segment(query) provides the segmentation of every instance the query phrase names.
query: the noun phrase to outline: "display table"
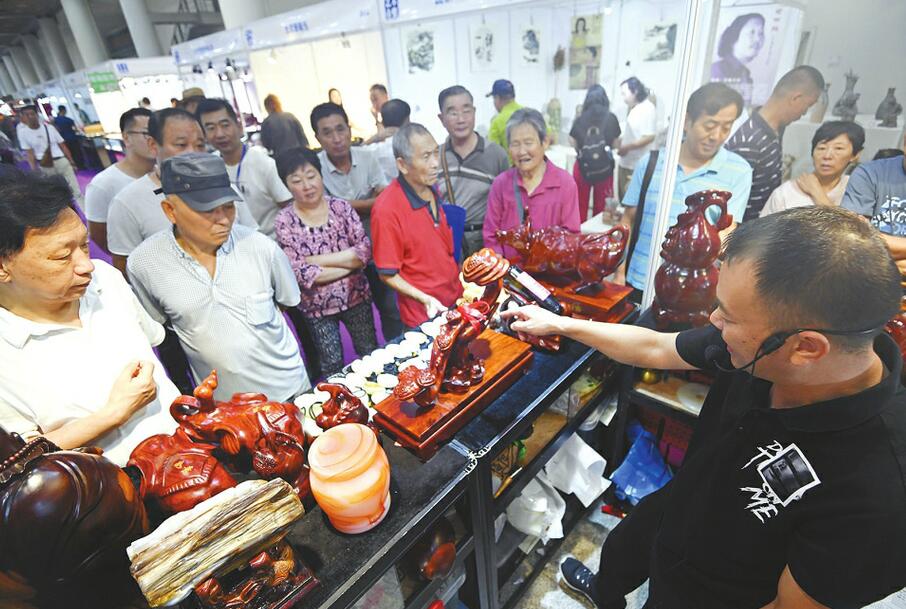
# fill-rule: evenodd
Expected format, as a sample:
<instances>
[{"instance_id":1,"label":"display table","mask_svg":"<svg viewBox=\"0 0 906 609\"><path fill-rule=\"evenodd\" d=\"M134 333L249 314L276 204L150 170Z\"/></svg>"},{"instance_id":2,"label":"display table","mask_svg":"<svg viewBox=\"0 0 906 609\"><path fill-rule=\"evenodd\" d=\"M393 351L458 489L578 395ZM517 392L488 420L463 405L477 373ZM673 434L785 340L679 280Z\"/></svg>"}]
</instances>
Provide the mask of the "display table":
<instances>
[{"instance_id":1,"label":"display table","mask_svg":"<svg viewBox=\"0 0 906 609\"><path fill-rule=\"evenodd\" d=\"M351 535L336 532L320 509L316 508L304 516L290 532L289 539L307 565L312 568L321 583L295 606L299 608L332 607L349 607L390 569L427 528L466 491L467 459L459 450L449 446L442 447L431 459L423 463L410 452L396 445L384 435L383 446L391 466L391 506L388 514L381 524L366 533Z\"/></svg>"}]
</instances>

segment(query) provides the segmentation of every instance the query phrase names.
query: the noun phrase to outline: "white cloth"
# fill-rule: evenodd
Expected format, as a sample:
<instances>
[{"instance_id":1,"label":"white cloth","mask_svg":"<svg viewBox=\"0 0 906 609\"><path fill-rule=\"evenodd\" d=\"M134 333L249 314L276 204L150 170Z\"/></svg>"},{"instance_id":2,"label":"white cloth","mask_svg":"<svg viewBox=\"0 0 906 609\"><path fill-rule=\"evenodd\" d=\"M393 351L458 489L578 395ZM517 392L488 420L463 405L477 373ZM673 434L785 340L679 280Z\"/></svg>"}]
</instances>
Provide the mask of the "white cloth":
<instances>
[{"instance_id":1,"label":"white cloth","mask_svg":"<svg viewBox=\"0 0 906 609\"><path fill-rule=\"evenodd\" d=\"M21 122L18 131L20 148L24 150L32 150L35 156L36 163L44 156L48 146L48 136L51 147L51 156L56 159L65 156L59 145L65 142L53 125L40 124L35 130Z\"/></svg>"},{"instance_id":2,"label":"white cloth","mask_svg":"<svg viewBox=\"0 0 906 609\"><path fill-rule=\"evenodd\" d=\"M392 147L392 138L388 138L380 142L364 146L364 149L369 150L376 159L388 182L398 177L399 173Z\"/></svg>"},{"instance_id":3,"label":"white cloth","mask_svg":"<svg viewBox=\"0 0 906 609\"><path fill-rule=\"evenodd\" d=\"M172 225L162 210L160 203L165 195L153 193L160 186L147 174L123 188L112 200L107 219L108 246L110 253L122 256L129 256L135 248L152 235L163 230L169 230ZM236 223L257 228L257 224L244 203L236 201Z\"/></svg>"},{"instance_id":4,"label":"white cloth","mask_svg":"<svg viewBox=\"0 0 906 609\"><path fill-rule=\"evenodd\" d=\"M86 216L89 221L100 223L106 223L110 204L115 195L136 179L122 171L117 165L113 164L102 171L91 180L87 186L85 194Z\"/></svg>"},{"instance_id":5,"label":"white cloth","mask_svg":"<svg viewBox=\"0 0 906 609\"><path fill-rule=\"evenodd\" d=\"M620 144L632 144L645 137L657 135L657 113L656 108L650 100L646 98L629 111ZM633 170L639 160L649 153L657 145L653 142L641 148L630 151L620 157L619 166Z\"/></svg>"},{"instance_id":6,"label":"white cloth","mask_svg":"<svg viewBox=\"0 0 906 609\"><path fill-rule=\"evenodd\" d=\"M586 508L610 486L610 481L604 477L606 461L603 457L581 439L578 434L572 434L545 466L545 472L552 485L563 492L575 494Z\"/></svg>"},{"instance_id":7,"label":"white cloth","mask_svg":"<svg viewBox=\"0 0 906 609\"><path fill-rule=\"evenodd\" d=\"M762 217L788 209L815 205L814 200L800 189L795 180L788 180L775 190L771 195L760 213L760 217ZM843 197L849 180L849 176L843 175L839 182L827 195L831 202L836 206L840 206Z\"/></svg>"},{"instance_id":8,"label":"white cloth","mask_svg":"<svg viewBox=\"0 0 906 609\"><path fill-rule=\"evenodd\" d=\"M215 396L225 401L235 392L261 392L276 400L287 400L311 387L295 338L277 304L289 307L299 305L300 290L288 259L276 242L248 227L234 225L229 238L218 250L214 278L192 257L180 247L171 230L164 231L151 237L134 250L126 263L130 281L140 301L151 316L161 323L169 320L183 345L195 379L200 382L214 369L218 370L219 384Z\"/></svg>"},{"instance_id":9,"label":"white cloth","mask_svg":"<svg viewBox=\"0 0 906 609\"><path fill-rule=\"evenodd\" d=\"M258 230L274 239L274 222L276 215L281 208L278 204L292 199L292 195L279 177L274 159L269 156L264 148L259 146L247 146L245 154L240 163L226 166L230 179L234 186L242 195L245 203L258 225Z\"/></svg>"},{"instance_id":10,"label":"white cloth","mask_svg":"<svg viewBox=\"0 0 906 609\"><path fill-rule=\"evenodd\" d=\"M134 447L141 441L155 434L172 432L177 425L169 414L169 406L179 393L158 361L151 347L160 343L165 335L162 326L150 318L138 302L120 273L104 262L96 260L90 285L80 301L81 328L34 322L21 318L0 307L0 427L22 434L48 433L97 411L107 403L112 384L130 360L147 360L155 362L154 376L158 391L157 398L134 415L127 423L92 442L103 449L107 458L119 465L124 465Z\"/></svg>"}]
</instances>

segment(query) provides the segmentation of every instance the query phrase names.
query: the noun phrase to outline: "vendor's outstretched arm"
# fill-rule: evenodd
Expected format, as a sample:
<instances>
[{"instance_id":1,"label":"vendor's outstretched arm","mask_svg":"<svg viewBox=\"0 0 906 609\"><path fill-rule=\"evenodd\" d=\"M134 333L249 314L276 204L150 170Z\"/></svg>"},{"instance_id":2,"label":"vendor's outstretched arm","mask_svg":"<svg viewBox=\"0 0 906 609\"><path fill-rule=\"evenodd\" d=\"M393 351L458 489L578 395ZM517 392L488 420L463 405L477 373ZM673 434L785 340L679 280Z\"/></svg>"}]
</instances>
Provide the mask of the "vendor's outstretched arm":
<instances>
[{"instance_id":1,"label":"vendor's outstretched arm","mask_svg":"<svg viewBox=\"0 0 906 609\"><path fill-rule=\"evenodd\" d=\"M511 325L512 329L532 335L541 336L559 334L571 338L596 349L611 358L621 363L639 367L674 370L694 368L681 358L676 348L676 333L662 333L636 326L589 321L556 315L537 306L532 305L500 313L503 318L515 318Z\"/></svg>"}]
</instances>

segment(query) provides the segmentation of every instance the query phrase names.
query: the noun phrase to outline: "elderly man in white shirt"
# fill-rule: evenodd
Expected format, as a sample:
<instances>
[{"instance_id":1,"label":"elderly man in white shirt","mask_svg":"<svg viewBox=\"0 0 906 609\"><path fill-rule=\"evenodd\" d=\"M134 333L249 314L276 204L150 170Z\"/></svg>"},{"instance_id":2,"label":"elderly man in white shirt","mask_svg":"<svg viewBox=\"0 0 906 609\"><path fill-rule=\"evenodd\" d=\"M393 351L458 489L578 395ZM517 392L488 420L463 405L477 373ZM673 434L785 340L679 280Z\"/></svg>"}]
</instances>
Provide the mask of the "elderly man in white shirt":
<instances>
[{"instance_id":1,"label":"elderly man in white shirt","mask_svg":"<svg viewBox=\"0 0 906 609\"><path fill-rule=\"evenodd\" d=\"M297 344L278 306L293 307L300 302L300 291L288 259L277 243L250 227L234 225L236 205L242 198L232 187L223 159L208 153L190 153L165 160L161 167L161 191L166 195L161 207L174 226L147 239L129 257L127 268L132 287L150 315L160 322L170 322L184 348L195 380L200 382L215 368L221 379L214 396L225 401L235 392L260 392L275 400L287 401L311 387Z\"/></svg>"},{"instance_id":2,"label":"elderly man in white shirt","mask_svg":"<svg viewBox=\"0 0 906 609\"><path fill-rule=\"evenodd\" d=\"M27 439L42 434L63 449L89 445L100 446L111 461L124 466L136 444L154 434L172 432L177 426L167 410L179 392L163 372L151 348L164 338L163 328L145 313L121 275L107 264L88 258L88 232L71 205L71 191L61 177L7 170L0 178L0 224L8 228L0 233L0 426Z\"/></svg>"}]
</instances>

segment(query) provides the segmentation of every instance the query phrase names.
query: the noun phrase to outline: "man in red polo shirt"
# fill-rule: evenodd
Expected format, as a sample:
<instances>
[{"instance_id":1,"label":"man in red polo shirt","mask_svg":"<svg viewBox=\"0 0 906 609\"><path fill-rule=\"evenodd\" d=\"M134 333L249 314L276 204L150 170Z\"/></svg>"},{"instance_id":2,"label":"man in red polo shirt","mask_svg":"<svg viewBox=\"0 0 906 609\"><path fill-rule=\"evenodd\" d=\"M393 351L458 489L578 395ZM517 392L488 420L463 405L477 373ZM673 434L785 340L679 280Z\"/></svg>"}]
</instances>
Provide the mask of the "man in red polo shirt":
<instances>
[{"instance_id":1,"label":"man in red polo shirt","mask_svg":"<svg viewBox=\"0 0 906 609\"><path fill-rule=\"evenodd\" d=\"M393 151L400 174L377 198L372 211L373 257L381 279L397 292L401 319L406 326L413 328L453 305L463 291L459 278L459 266L455 260L452 232L446 220L436 185L440 165L438 144L426 128L418 123L409 123L398 130L393 139Z\"/></svg>"}]
</instances>

